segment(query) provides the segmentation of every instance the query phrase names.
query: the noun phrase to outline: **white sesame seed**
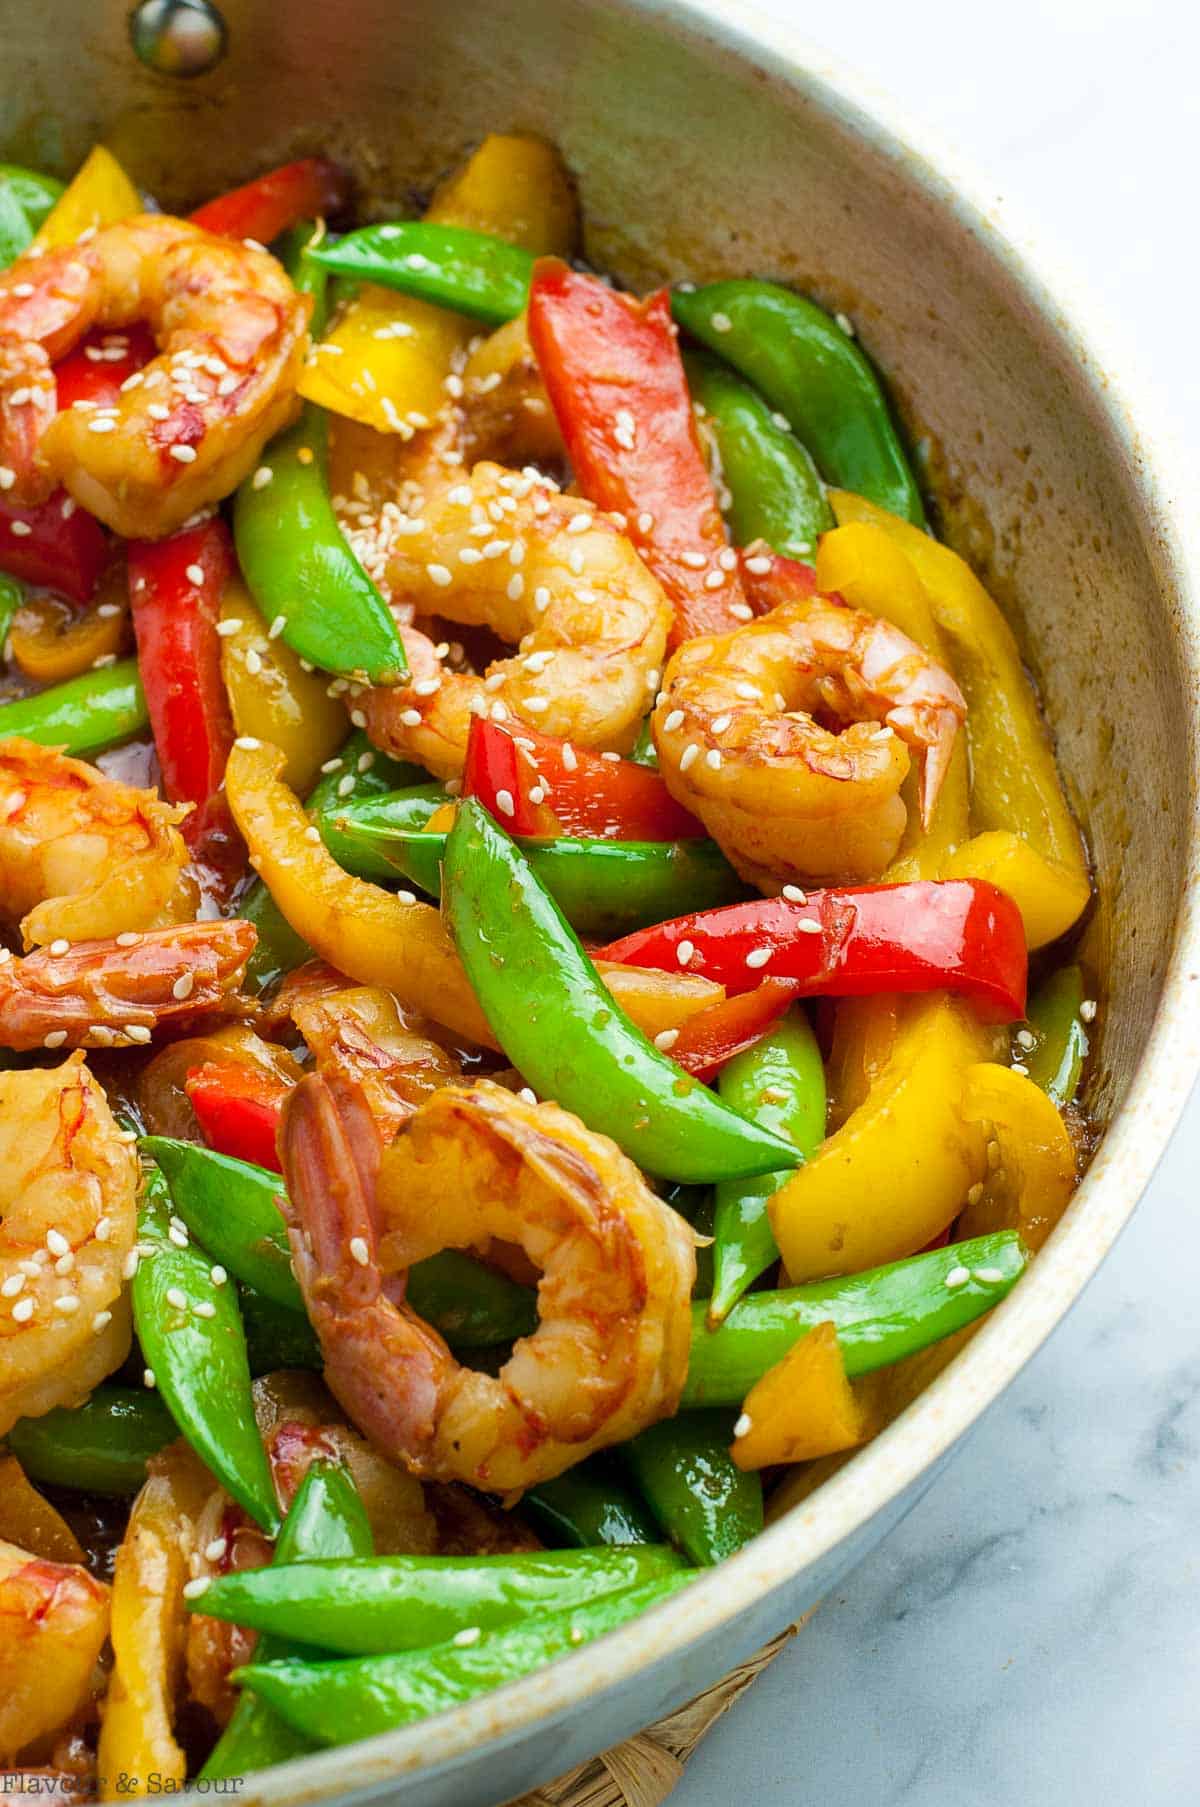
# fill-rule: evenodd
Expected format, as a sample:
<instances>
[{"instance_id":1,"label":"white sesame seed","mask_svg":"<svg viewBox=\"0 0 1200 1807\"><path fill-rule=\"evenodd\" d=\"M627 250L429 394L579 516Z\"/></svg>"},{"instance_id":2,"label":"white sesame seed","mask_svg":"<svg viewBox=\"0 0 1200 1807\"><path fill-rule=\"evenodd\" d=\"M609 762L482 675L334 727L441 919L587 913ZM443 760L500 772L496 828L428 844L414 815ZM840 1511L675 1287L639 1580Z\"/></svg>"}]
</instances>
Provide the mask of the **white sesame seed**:
<instances>
[{"instance_id":1,"label":"white sesame seed","mask_svg":"<svg viewBox=\"0 0 1200 1807\"><path fill-rule=\"evenodd\" d=\"M761 555L753 555L745 559L745 569L753 575L765 575L769 573L772 561L769 557Z\"/></svg>"},{"instance_id":2,"label":"white sesame seed","mask_svg":"<svg viewBox=\"0 0 1200 1807\"><path fill-rule=\"evenodd\" d=\"M74 1315L80 1309L80 1299L75 1293L66 1293L58 1296L54 1302L54 1309L64 1316Z\"/></svg>"},{"instance_id":3,"label":"white sesame seed","mask_svg":"<svg viewBox=\"0 0 1200 1807\"><path fill-rule=\"evenodd\" d=\"M43 1046L47 1049L56 1049L64 1045L67 1039L67 1030L56 1030L47 1033L43 1039Z\"/></svg>"},{"instance_id":4,"label":"white sesame seed","mask_svg":"<svg viewBox=\"0 0 1200 1807\"><path fill-rule=\"evenodd\" d=\"M708 563L707 556L703 553L693 550L684 552L681 556L681 562L690 569L703 570Z\"/></svg>"},{"instance_id":5,"label":"white sesame seed","mask_svg":"<svg viewBox=\"0 0 1200 1807\"><path fill-rule=\"evenodd\" d=\"M994 1266L975 1268L974 1273L975 1280L981 1284L988 1285L1002 1284L1006 1277L1002 1270Z\"/></svg>"},{"instance_id":6,"label":"white sesame seed","mask_svg":"<svg viewBox=\"0 0 1200 1807\"><path fill-rule=\"evenodd\" d=\"M1028 1077L1029 1073L1029 1068L1025 1063L1014 1060L1010 1064L1010 1070L1020 1076Z\"/></svg>"},{"instance_id":7,"label":"white sesame seed","mask_svg":"<svg viewBox=\"0 0 1200 1807\"><path fill-rule=\"evenodd\" d=\"M205 1548L203 1553L206 1560L213 1563L219 1563L226 1555L228 1548L228 1539L224 1537L218 1537L211 1541Z\"/></svg>"},{"instance_id":8,"label":"white sesame seed","mask_svg":"<svg viewBox=\"0 0 1200 1807\"><path fill-rule=\"evenodd\" d=\"M788 902L803 905L807 903L807 894L798 887L792 884L785 884L782 888L781 896Z\"/></svg>"},{"instance_id":9,"label":"white sesame seed","mask_svg":"<svg viewBox=\"0 0 1200 1807\"><path fill-rule=\"evenodd\" d=\"M149 1026L134 1024L125 1024L123 1030L124 1034L132 1041L139 1044L149 1044L152 1038L152 1032Z\"/></svg>"},{"instance_id":10,"label":"white sesame seed","mask_svg":"<svg viewBox=\"0 0 1200 1807\"><path fill-rule=\"evenodd\" d=\"M531 1106L535 1106L538 1102L536 1094L530 1087L526 1086L519 1089L517 1096Z\"/></svg>"},{"instance_id":11,"label":"white sesame seed","mask_svg":"<svg viewBox=\"0 0 1200 1807\"><path fill-rule=\"evenodd\" d=\"M1022 1049L1028 1051L1033 1050L1037 1044L1037 1038L1030 1030L1023 1028L1016 1033L1015 1040Z\"/></svg>"},{"instance_id":12,"label":"white sesame seed","mask_svg":"<svg viewBox=\"0 0 1200 1807\"><path fill-rule=\"evenodd\" d=\"M822 927L819 921L809 918L800 918L795 921L793 927L800 932L808 934L822 934Z\"/></svg>"},{"instance_id":13,"label":"white sesame seed","mask_svg":"<svg viewBox=\"0 0 1200 1807\"><path fill-rule=\"evenodd\" d=\"M228 638L237 634L242 628L244 624L242 618L230 617L219 622L216 627L216 633L223 638Z\"/></svg>"},{"instance_id":14,"label":"white sesame seed","mask_svg":"<svg viewBox=\"0 0 1200 1807\"><path fill-rule=\"evenodd\" d=\"M116 945L125 948L137 945L143 939L139 931L121 931L115 938Z\"/></svg>"},{"instance_id":15,"label":"white sesame seed","mask_svg":"<svg viewBox=\"0 0 1200 1807\"><path fill-rule=\"evenodd\" d=\"M551 600L551 592L547 586L536 586L534 593L534 606L539 612L543 612L549 607Z\"/></svg>"},{"instance_id":16,"label":"white sesame seed","mask_svg":"<svg viewBox=\"0 0 1200 1807\"><path fill-rule=\"evenodd\" d=\"M18 519L10 522L10 531L13 536L18 538L31 537L33 530L31 524Z\"/></svg>"},{"instance_id":17,"label":"white sesame seed","mask_svg":"<svg viewBox=\"0 0 1200 1807\"><path fill-rule=\"evenodd\" d=\"M752 620L754 612L750 605L741 601L728 604L728 612L736 619L745 622Z\"/></svg>"},{"instance_id":18,"label":"white sesame seed","mask_svg":"<svg viewBox=\"0 0 1200 1807\"><path fill-rule=\"evenodd\" d=\"M198 1301L192 1305L192 1314L197 1318L206 1320L215 1318L217 1309L214 1303L207 1301Z\"/></svg>"},{"instance_id":19,"label":"white sesame seed","mask_svg":"<svg viewBox=\"0 0 1200 1807\"><path fill-rule=\"evenodd\" d=\"M708 571L704 579L704 587L708 590L720 589L726 581L726 573L719 569Z\"/></svg>"},{"instance_id":20,"label":"white sesame seed","mask_svg":"<svg viewBox=\"0 0 1200 1807\"><path fill-rule=\"evenodd\" d=\"M5 466L0 466L0 490L7 491L13 487L16 479L16 473L12 468Z\"/></svg>"},{"instance_id":21,"label":"white sesame seed","mask_svg":"<svg viewBox=\"0 0 1200 1807\"><path fill-rule=\"evenodd\" d=\"M207 1592L211 1584L210 1577L201 1576L193 1578L184 1584L181 1590L183 1598L188 1600L197 1599Z\"/></svg>"},{"instance_id":22,"label":"white sesame seed","mask_svg":"<svg viewBox=\"0 0 1200 1807\"><path fill-rule=\"evenodd\" d=\"M845 335L852 338L855 336L855 328L848 316L843 312L838 312L835 316L835 322Z\"/></svg>"},{"instance_id":23,"label":"white sesame seed","mask_svg":"<svg viewBox=\"0 0 1200 1807\"><path fill-rule=\"evenodd\" d=\"M259 675L263 668L263 662L260 654L256 648L251 647L246 650L244 662L246 671L253 676Z\"/></svg>"},{"instance_id":24,"label":"white sesame seed","mask_svg":"<svg viewBox=\"0 0 1200 1807\"><path fill-rule=\"evenodd\" d=\"M203 566L197 563L187 565L185 574L191 584L199 586L205 582L205 574Z\"/></svg>"},{"instance_id":25,"label":"white sesame seed","mask_svg":"<svg viewBox=\"0 0 1200 1807\"><path fill-rule=\"evenodd\" d=\"M655 1047L664 1052L668 1052L673 1047L679 1036L679 1029L673 1027L662 1030L653 1038Z\"/></svg>"},{"instance_id":26,"label":"white sesame seed","mask_svg":"<svg viewBox=\"0 0 1200 1807\"><path fill-rule=\"evenodd\" d=\"M358 1265L365 1267L370 1263L370 1252L366 1240L360 1236L356 1236L349 1241L349 1252L352 1258Z\"/></svg>"},{"instance_id":27,"label":"white sesame seed","mask_svg":"<svg viewBox=\"0 0 1200 1807\"><path fill-rule=\"evenodd\" d=\"M1098 1010L1098 1004L1096 1000L1086 999L1081 1002L1078 1013L1081 1020L1086 1023L1091 1023L1095 1020Z\"/></svg>"},{"instance_id":28,"label":"white sesame seed","mask_svg":"<svg viewBox=\"0 0 1200 1807\"><path fill-rule=\"evenodd\" d=\"M19 1299L13 1307L12 1314L13 1320L19 1323L28 1322L32 1317L36 1308L36 1301L31 1297L27 1296Z\"/></svg>"},{"instance_id":29,"label":"white sesame seed","mask_svg":"<svg viewBox=\"0 0 1200 1807\"><path fill-rule=\"evenodd\" d=\"M722 763L722 755L719 749L715 748L710 748L705 755L705 762L708 767L713 770L717 770L721 769Z\"/></svg>"},{"instance_id":30,"label":"white sesame seed","mask_svg":"<svg viewBox=\"0 0 1200 1807\"><path fill-rule=\"evenodd\" d=\"M153 1390L157 1384L155 1371L148 1367L143 1370L143 1386L148 1390Z\"/></svg>"},{"instance_id":31,"label":"white sesame seed","mask_svg":"<svg viewBox=\"0 0 1200 1807\"><path fill-rule=\"evenodd\" d=\"M171 1288L166 1293L166 1302L176 1310L186 1310L188 1302L183 1292L178 1288Z\"/></svg>"},{"instance_id":32,"label":"white sesame seed","mask_svg":"<svg viewBox=\"0 0 1200 1807\"><path fill-rule=\"evenodd\" d=\"M681 773L685 773L699 756L701 750L698 744L693 742L688 744L684 749L679 761L679 769Z\"/></svg>"},{"instance_id":33,"label":"white sesame seed","mask_svg":"<svg viewBox=\"0 0 1200 1807\"><path fill-rule=\"evenodd\" d=\"M594 523L594 516L589 512L582 512L573 515L568 522L565 530L568 534L577 535L589 531Z\"/></svg>"},{"instance_id":34,"label":"white sesame seed","mask_svg":"<svg viewBox=\"0 0 1200 1807\"><path fill-rule=\"evenodd\" d=\"M578 576L583 574L585 564L583 552L577 548L570 552L567 562L572 574Z\"/></svg>"},{"instance_id":35,"label":"white sesame seed","mask_svg":"<svg viewBox=\"0 0 1200 1807\"><path fill-rule=\"evenodd\" d=\"M672 733L682 727L685 719L685 714L683 710L676 708L669 713L665 719L663 726L665 732Z\"/></svg>"},{"instance_id":36,"label":"white sesame seed","mask_svg":"<svg viewBox=\"0 0 1200 1807\"><path fill-rule=\"evenodd\" d=\"M195 461L197 457L196 449L192 446L181 444L174 444L169 449L169 457L182 464L189 464Z\"/></svg>"},{"instance_id":37,"label":"white sesame seed","mask_svg":"<svg viewBox=\"0 0 1200 1807\"><path fill-rule=\"evenodd\" d=\"M17 1296L24 1288L26 1281L26 1276L21 1272L8 1275L0 1286L0 1296L8 1298Z\"/></svg>"},{"instance_id":38,"label":"white sesame seed","mask_svg":"<svg viewBox=\"0 0 1200 1807\"><path fill-rule=\"evenodd\" d=\"M711 731L715 734L721 734L725 732L731 724L732 718L729 714L722 714L714 719L711 725Z\"/></svg>"},{"instance_id":39,"label":"white sesame seed","mask_svg":"<svg viewBox=\"0 0 1200 1807\"><path fill-rule=\"evenodd\" d=\"M273 481L274 472L272 467L263 465L257 468L253 474L251 481L252 488L259 491Z\"/></svg>"},{"instance_id":40,"label":"white sesame seed","mask_svg":"<svg viewBox=\"0 0 1200 1807\"><path fill-rule=\"evenodd\" d=\"M511 817L515 815L515 804L512 792L505 788L497 789L495 799L497 806L504 815Z\"/></svg>"},{"instance_id":41,"label":"white sesame seed","mask_svg":"<svg viewBox=\"0 0 1200 1807\"><path fill-rule=\"evenodd\" d=\"M75 1269L76 1259L73 1251L69 1250L60 1256L54 1264L55 1273L60 1277L64 1277Z\"/></svg>"},{"instance_id":42,"label":"white sesame seed","mask_svg":"<svg viewBox=\"0 0 1200 1807\"><path fill-rule=\"evenodd\" d=\"M525 579L520 572L515 572L510 579L506 588L506 593L509 600L515 602L520 600L523 596Z\"/></svg>"},{"instance_id":43,"label":"white sesame seed","mask_svg":"<svg viewBox=\"0 0 1200 1807\"><path fill-rule=\"evenodd\" d=\"M564 741L561 750L561 758L565 770L572 773L576 771L578 766L578 758L571 742Z\"/></svg>"},{"instance_id":44,"label":"white sesame seed","mask_svg":"<svg viewBox=\"0 0 1200 1807\"><path fill-rule=\"evenodd\" d=\"M948 1271L944 1279L944 1285L951 1290L956 1289L968 1283L970 1279L970 1271L964 1266L960 1264L955 1266Z\"/></svg>"},{"instance_id":45,"label":"white sesame seed","mask_svg":"<svg viewBox=\"0 0 1200 1807\"><path fill-rule=\"evenodd\" d=\"M52 1228L46 1232L45 1243L51 1255L58 1257L70 1252L71 1244L63 1233L56 1228Z\"/></svg>"},{"instance_id":46,"label":"white sesame seed","mask_svg":"<svg viewBox=\"0 0 1200 1807\"><path fill-rule=\"evenodd\" d=\"M764 967L770 959L773 950L767 947L751 950L745 957L745 963L748 968L757 969Z\"/></svg>"},{"instance_id":47,"label":"white sesame seed","mask_svg":"<svg viewBox=\"0 0 1200 1807\"><path fill-rule=\"evenodd\" d=\"M257 738L249 736L241 736L234 740L234 746L242 750L253 751L259 750L262 744Z\"/></svg>"},{"instance_id":48,"label":"white sesame seed","mask_svg":"<svg viewBox=\"0 0 1200 1807\"><path fill-rule=\"evenodd\" d=\"M419 710L410 708L401 712L399 719L402 724L409 727L415 727L420 725L423 719Z\"/></svg>"},{"instance_id":49,"label":"white sesame seed","mask_svg":"<svg viewBox=\"0 0 1200 1807\"><path fill-rule=\"evenodd\" d=\"M113 1314L110 1310L105 1309L97 1312L92 1319L91 1326L93 1333L98 1335L112 1322Z\"/></svg>"},{"instance_id":50,"label":"white sesame seed","mask_svg":"<svg viewBox=\"0 0 1200 1807\"><path fill-rule=\"evenodd\" d=\"M122 1266L122 1274L124 1279L131 1280L136 1276L140 1262L140 1254L138 1248L133 1248L126 1256Z\"/></svg>"},{"instance_id":51,"label":"white sesame seed","mask_svg":"<svg viewBox=\"0 0 1200 1807\"><path fill-rule=\"evenodd\" d=\"M228 1281L228 1274L226 1269L220 1264L215 1264L210 1271L210 1279L215 1286L223 1286Z\"/></svg>"},{"instance_id":52,"label":"white sesame seed","mask_svg":"<svg viewBox=\"0 0 1200 1807\"><path fill-rule=\"evenodd\" d=\"M427 563L426 568L427 574L433 584L438 587L443 588L449 587L453 581L453 575L449 568L439 563Z\"/></svg>"},{"instance_id":53,"label":"white sesame seed","mask_svg":"<svg viewBox=\"0 0 1200 1807\"><path fill-rule=\"evenodd\" d=\"M690 940L684 939L676 945L676 959L680 967L685 967L691 963L695 953L694 945Z\"/></svg>"},{"instance_id":54,"label":"white sesame seed","mask_svg":"<svg viewBox=\"0 0 1200 1807\"><path fill-rule=\"evenodd\" d=\"M174 998L181 1001L187 998L193 991L195 982L193 973L189 971L182 974L177 978L172 987L172 994Z\"/></svg>"},{"instance_id":55,"label":"white sesame seed","mask_svg":"<svg viewBox=\"0 0 1200 1807\"><path fill-rule=\"evenodd\" d=\"M750 1431L752 1427L752 1420L749 1414L742 1412L734 1425L733 1434L736 1439L744 1438Z\"/></svg>"}]
</instances>

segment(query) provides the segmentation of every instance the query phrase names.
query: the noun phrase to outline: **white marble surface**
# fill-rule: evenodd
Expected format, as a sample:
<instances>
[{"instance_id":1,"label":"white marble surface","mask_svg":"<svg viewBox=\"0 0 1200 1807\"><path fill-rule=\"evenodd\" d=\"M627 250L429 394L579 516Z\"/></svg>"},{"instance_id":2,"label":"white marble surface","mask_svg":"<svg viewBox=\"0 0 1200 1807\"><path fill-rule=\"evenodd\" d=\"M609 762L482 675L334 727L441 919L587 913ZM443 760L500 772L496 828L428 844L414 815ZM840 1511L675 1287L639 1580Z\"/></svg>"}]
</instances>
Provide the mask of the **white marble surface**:
<instances>
[{"instance_id":1,"label":"white marble surface","mask_svg":"<svg viewBox=\"0 0 1200 1807\"><path fill-rule=\"evenodd\" d=\"M1200 1248L1195 1176L1200 1154L1200 1099L1196 1099L1134 1222L1080 1305L901 1527L844 1584L700 1750L675 1798L680 1807L1022 1807L1102 1801L1151 1807L1185 1807L1199 1799L1200 1695L1195 1683L1200 1615L1200 1343L1196 1303ZM948 0L865 0L837 11L759 0L896 95L987 175L989 191L1011 204L1100 292L1183 437L1200 435L1200 365L1189 320L1199 268L1190 172L1197 168L1195 84L1200 16L1182 0L1010 0L999 10Z\"/></svg>"}]
</instances>

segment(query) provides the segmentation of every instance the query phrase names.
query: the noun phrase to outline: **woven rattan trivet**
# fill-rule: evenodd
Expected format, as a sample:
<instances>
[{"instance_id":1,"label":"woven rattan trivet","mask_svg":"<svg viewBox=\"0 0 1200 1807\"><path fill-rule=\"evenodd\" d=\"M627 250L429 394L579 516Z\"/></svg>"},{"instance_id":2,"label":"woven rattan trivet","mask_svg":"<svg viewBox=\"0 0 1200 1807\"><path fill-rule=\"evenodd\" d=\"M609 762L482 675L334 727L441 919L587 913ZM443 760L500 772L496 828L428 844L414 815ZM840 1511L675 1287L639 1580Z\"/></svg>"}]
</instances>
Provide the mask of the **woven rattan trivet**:
<instances>
[{"instance_id":1,"label":"woven rattan trivet","mask_svg":"<svg viewBox=\"0 0 1200 1807\"><path fill-rule=\"evenodd\" d=\"M509 1807L657 1807L671 1794L682 1777L686 1763L704 1736L811 1615L804 1617L703 1694L647 1730L575 1768L553 1782L511 1803Z\"/></svg>"}]
</instances>

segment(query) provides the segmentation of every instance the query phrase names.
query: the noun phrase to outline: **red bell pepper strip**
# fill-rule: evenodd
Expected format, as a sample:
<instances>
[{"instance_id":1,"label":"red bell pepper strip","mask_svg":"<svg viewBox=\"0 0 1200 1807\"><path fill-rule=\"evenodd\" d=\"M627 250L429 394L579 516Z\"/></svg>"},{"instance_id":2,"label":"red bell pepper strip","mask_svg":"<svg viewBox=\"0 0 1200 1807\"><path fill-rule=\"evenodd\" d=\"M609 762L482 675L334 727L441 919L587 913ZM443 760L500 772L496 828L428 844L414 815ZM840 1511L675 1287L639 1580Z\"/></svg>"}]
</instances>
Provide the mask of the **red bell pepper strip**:
<instances>
[{"instance_id":1,"label":"red bell pepper strip","mask_svg":"<svg viewBox=\"0 0 1200 1807\"><path fill-rule=\"evenodd\" d=\"M680 1027L673 1043L665 1050L688 1074L705 1081L711 1080L728 1061L760 1040L799 994L796 985L787 979L767 979L752 990L728 997L687 1018Z\"/></svg>"},{"instance_id":2,"label":"red bell pepper strip","mask_svg":"<svg viewBox=\"0 0 1200 1807\"><path fill-rule=\"evenodd\" d=\"M747 600L755 615L764 615L783 603L806 598L816 594L816 573L812 566L766 550L759 541L758 546L740 552L740 567ZM835 594L833 600L843 600Z\"/></svg>"},{"instance_id":3,"label":"red bell pepper strip","mask_svg":"<svg viewBox=\"0 0 1200 1807\"><path fill-rule=\"evenodd\" d=\"M284 165L206 203L191 215L192 222L218 235L238 239L252 238L264 246L302 219L323 218L344 210L350 197L350 180L347 172L339 165L323 158L307 158Z\"/></svg>"},{"instance_id":4,"label":"red bell pepper strip","mask_svg":"<svg viewBox=\"0 0 1200 1807\"><path fill-rule=\"evenodd\" d=\"M659 774L650 768L580 748L520 723L492 724L498 732L509 734L532 759L531 777L546 790L546 802L559 824L553 831L571 837L667 841L708 836L703 825L672 798ZM501 817L510 832L520 833Z\"/></svg>"},{"instance_id":5,"label":"red bell pepper strip","mask_svg":"<svg viewBox=\"0 0 1200 1807\"><path fill-rule=\"evenodd\" d=\"M821 890L747 903L673 920L632 934L598 951L597 958L670 971L683 970L721 982L731 995L749 990L767 976L793 981L797 996L844 996L945 990L967 997L984 1020L1009 1021L1023 1017L1028 960L1022 920L1015 902L995 886L980 880L951 880Z\"/></svg>"},{"instance_id":6,"label":"red bell pepper strip","mask_svg":"<svg viewBox=\"0 0 1200 1807\"><path fill-rule=\"evenodd\" d=\"M529 337L582 494L601 508L624 514L628 535L670 599L676 615L670 645L701 634L728 632L745 619L746 600L736 560L728 556L728 538L697 435L691 400L666 290L639 302L554 259L542 259L534 267L528 307Z\"/></svg>"},{"instance_id":7,"label":"red bell pepper strip","mask_svg":"<svg viewBox=\"0 0 1200 1807\"><path fill-rule=\"evenodd\" d=\"M499 725L478 716L471 721L462 780L462 795L476 797L511 835L526 837L552 837L562 833L561 825L545 799L545 787L526 752Z\"/></svg>"},{"instance_id":8,"label":"red bell pepper strip","mask_svg":"<svg viewBox=\"0 0 1200 1807\"><path fill-rule=\"evenodd\" d=\"M82 606L91 601L109 556L109 539L100 524L60 488L45 502L32 507L19 507L0 499L0 570L26 583L46 588Z\"/></svg>"},{"instance_id":9,"label":"red bell pepper strip","mask_svg":"<svg viewBox=\"0 0 1200 1807\"><path fill-rule=\"evenodd\" d=\"M54 367L57 390L57 403L60 411L84 402L100 407L117 405L123 382L140 371L156 354L157 346L153 335L143 323L135 323L118 334L104 330L92 331Z\"/></svg>"},{"instance_id":10,"label":"red bell pepper strip","mask_svg":"<svg viewBox=\"0 0 1200 1807\"><path fill-rule=\"evenodd\" d=\"M184 1087L208 1145L220 1153L281 1173L281 1166L276 1150L276 1136L289 1085L283 1080L244 1062L222 1062L212 1061L189 1070Z\"/></svg>"},{"instance_id":11,"label":"red bell pepper strip","mask_svg":"<svg viewBox=\"0 0 1200 1807\"><path fill-rule=\"evenodd\" d=\"M226 888L244 870L245 852L222 791L226 761L234 739L233 720L221 673L218 621L222 591L236 567L230 530L218 516L161 541L128 543L130 593L140 670L166 794L170 801L196 805L180 828L194 856L212 869Z\"/></svg>"}]
</instances>

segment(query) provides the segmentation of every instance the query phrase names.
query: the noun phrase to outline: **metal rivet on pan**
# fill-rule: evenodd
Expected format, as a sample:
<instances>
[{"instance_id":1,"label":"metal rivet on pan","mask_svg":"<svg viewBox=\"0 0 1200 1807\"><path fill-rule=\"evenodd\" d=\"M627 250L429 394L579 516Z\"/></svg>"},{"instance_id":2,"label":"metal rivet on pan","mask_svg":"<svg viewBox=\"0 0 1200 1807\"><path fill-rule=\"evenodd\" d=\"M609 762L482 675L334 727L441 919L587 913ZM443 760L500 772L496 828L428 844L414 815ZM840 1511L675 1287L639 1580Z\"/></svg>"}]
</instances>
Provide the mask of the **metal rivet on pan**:
<instances>
[{"instance_id":1,"label":"metal rivet on pan","mask_svg":"<svg viewBox=\"0 0 1200 1807\"><path fill-rule=\"evenodd\" d=\"M143 0L129 15L129 32L133 49L142 62L157 73L180 78L188 78L208 73L221 60L227 47L227 27L220 11L207 0Z\"/></svg>"}]
</instances>

